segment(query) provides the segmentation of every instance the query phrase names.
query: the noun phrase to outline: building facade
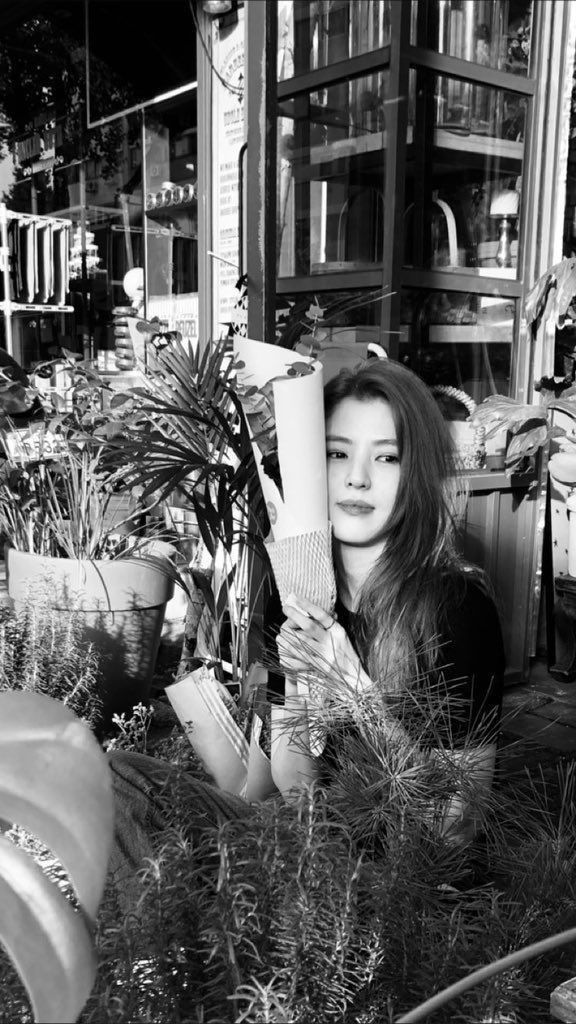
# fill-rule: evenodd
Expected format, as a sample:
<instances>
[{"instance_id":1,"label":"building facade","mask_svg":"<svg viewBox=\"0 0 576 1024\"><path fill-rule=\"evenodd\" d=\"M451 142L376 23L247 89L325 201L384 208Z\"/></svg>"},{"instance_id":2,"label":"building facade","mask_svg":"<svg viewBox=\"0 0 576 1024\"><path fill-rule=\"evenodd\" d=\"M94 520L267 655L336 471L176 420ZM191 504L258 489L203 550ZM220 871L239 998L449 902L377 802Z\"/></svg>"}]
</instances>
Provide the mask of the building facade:
<instances>
[{"instance_id":1,"label":"building facade","mask_svg":"<svg viewBox=\"0 0 576 1024\"><path fill-rule=\"evenodd\" d=\"M531 402L534 380L558 370L554 328L529 329L523 316L523 297L536 278L570 249L574 184L568 176L576 13L574 0L273 0L57 0L11 0L3 5L0 86L0 188L10 260L4 276L3 341L28 368L63 346L107 365L113 344L112 310L131 301L122 286L127 270L143 268L145 310L199 343L228 331L230 322L253 338L289 343L320 332L325 343L377 342L439 390L451 418L462 423L472 407L494 392ZM465 545L470 556L488 568L501 603L511 679L525 676L542 637L541 602L546 480L544 467L525 480L471 465ZM49 267L48 250L57 264L63 221L69 225L69 263ZM67 294L55 293L54 279L67 272ZM241 278L247 302L239 304Z\"/></svg>"}]
</instances>

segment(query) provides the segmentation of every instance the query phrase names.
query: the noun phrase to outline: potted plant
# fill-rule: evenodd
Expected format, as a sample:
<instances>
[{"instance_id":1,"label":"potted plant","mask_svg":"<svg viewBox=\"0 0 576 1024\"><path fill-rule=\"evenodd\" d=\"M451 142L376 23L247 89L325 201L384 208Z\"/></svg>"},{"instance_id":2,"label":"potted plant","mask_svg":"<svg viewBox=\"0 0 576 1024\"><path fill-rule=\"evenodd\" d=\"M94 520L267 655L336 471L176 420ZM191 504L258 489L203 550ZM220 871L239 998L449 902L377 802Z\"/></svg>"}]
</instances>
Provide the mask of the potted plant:
<instances>
[{"instance_id":1,"label":"potted plant","mask_svg":"<svg viewBox=\"0 0 576 1024\"><path fill-rule=\"evenodd\" d=\"M188 616L184 657L194 642L201 614L206 605L211 618L211 644L219 673L223 664L229 666L234 679L243 674L249 646L248 638L257 615L258 601L250 601L250 622L246 618L246 593L250 588L261 589L267 565L262 543L267 530L267 517L256 481L256 468L247 430L233 384L234 372L232 355L225 340L205 347L202 351L173 337L171 344L155 350L139 386L128 389L122 400L138 412L129 416L123 433L109 439L109 448L122 463L118 473L130 486L139 489L144 503L150 502L163 509L162 526L181 549L189 591ZM230 647L239 654L239 668ZM182 528L187 534L175 535Z\"/></svg>"},{"instance_id":2,"label":"potted plant","mask_svg":"<svg viewBox=\"0 0 576 1024\"><path fill-rule=\"evenodd\" d=\"M540 404L522 403L503 395L492 395L485 399L475 411L472 421L486 430L486 441L501 434L505 450L503 467L509 474L530 467L539 451L545 448L552 438L561 436L566 432L551 423L550 409L576 411L576 386L574 382L574 364L564 378L543 377L533 385L542 398ZM550 268L539 278L527 295L524 305L524 312L528 324L532 329L541 322L552 319L560 331L571 322L576 291L576 258L565 258Z\"/></svg>"},{"instance_id":3,"label":"potted plant","mask_svg":"<svg viewBox=\"0 0 576 1024\"><path fill-rule=\"evenodd\" d=\"M65 619L73 613L81 623L85 636L97 648L105 719L147 697L152 679L166 604L173 592L173 575L167 562L146 551L146 541L133 528L143 510L137 507L120 523L108 513L117 479L118 451L113 456L107 440L127 427L115 407L115 398L105 407L102 381L90 367L72 365L67 409L55 413L49 403L43 419L24 428L2 430L5 460L0 469L0 532L5 540L8 593L17 608L39 603L51 606Z\"/></svg>"}]
</instances>

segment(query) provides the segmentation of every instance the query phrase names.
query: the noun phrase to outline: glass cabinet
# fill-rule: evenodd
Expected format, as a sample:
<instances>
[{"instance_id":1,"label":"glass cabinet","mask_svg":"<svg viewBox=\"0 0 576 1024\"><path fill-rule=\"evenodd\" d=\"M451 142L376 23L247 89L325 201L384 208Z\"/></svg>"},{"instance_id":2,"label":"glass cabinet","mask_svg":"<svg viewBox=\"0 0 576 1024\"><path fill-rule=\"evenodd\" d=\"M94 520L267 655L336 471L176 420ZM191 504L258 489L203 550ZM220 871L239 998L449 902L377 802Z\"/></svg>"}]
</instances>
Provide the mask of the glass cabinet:
<instances>
[{"instance_id":1,"label":"glass cabinet","mask_svg":"<svg viewBox=\"0 0 576 1024\"><path fill-rule=\"evenodd\" d=\"M520 369L514 356L519 329L525 201L523 191L535 82L531 74L531 40L539 8L528 0L315 0L279 0L278 8L275 154L276 204L276 264L264 286L289 299L309 293L324 307L333 306L334 292L359 293L341 306L339 327L366 332L432 384L448 384L464 390L477 402L493 392L514 393Z\"/></svg>"},{"instance_id":2,"label":"glass cabinet","mask_svg":"<svg viewBox=\"0 0 576 1024\"><path fill-rule=\"evenodd\" d=\"M247 39L259 42L247 64L247 182L245 213L249 336L293 345L313 328L325 341L376 342L431 384L465 394L465 406L445 410L455 418L465 418L472 407L494 392L537 403L532 382L551 369L552 338L544 327L529 332L523 313L523 298L535 279L561 257L556 242L563 160L562 117L568 103L576 33L572 5L553 0L280 0L271 4L247 4ZM470 497L463 541L466 555L486 569L500 602L510 674L522 676L535 649L539 601L545 480L518 479L480 468L469 470Z\"/></svg>"}]
</instances>

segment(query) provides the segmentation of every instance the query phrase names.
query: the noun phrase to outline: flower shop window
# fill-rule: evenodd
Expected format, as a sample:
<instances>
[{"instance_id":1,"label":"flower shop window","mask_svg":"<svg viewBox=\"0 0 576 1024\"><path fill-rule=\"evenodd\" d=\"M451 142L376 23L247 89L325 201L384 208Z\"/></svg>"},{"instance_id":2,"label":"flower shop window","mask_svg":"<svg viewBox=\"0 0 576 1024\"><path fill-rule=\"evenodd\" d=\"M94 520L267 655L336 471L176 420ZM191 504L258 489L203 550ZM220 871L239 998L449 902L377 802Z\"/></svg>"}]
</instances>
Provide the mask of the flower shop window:
<instances>
[{"instance_id":1,"label":"flower shop window","mask_svg":"<svg viewBox=\"0 0 576 1024\"><path fill-rule=\"evenodd\" d=\"M196 54L196 29L192 5L186 0L138 0L87 0L87 44L88 50L87 111L89 124L111 117L170 93L197 79Z\"/></svg>"},{"instance_id":2,"label":"flower shop window","mask_svg":"<svg viewBox=\"0 0 576 1024\"><path fill-rule=\"evenodd\" d=\"M353 79L334 83L320 89L284 100L279 105L277 170L278 250L278 273L280 277L307 276L345 270L354 270L381 265L385 227L384 196L387 149L385 106L388 91L388 72L382 71Z\"/></svg>"},{"instance_id":3,"label":"flower shop window","mask_svg":"<svg viewBox=\"0 0 576 1024\"><path fill-rule=\"evenodd\" d=\"M532 0L433 0L425 6L417 0L412 0L412 42L416 45L418 29L423 37L422 44L440 53L506 72L524 76L528 76L530 65L532 17Z\"/></svg>"},{"instance_id":4,"label":"flower shop window","mask_svg":"<svg viewBox=\"0 0 576 1024\"><path fill-rule=\"evenodd\" d=\"M450 76L433 74L427 69L411 69L407 134L404 227L405 238L404 265L426 268L474 268L477 275L517 277L519 237L521 233L522 187L528 98L524 95Z\"/></svg>"},{"instance_id":5,"label":"flower shop window","mask_svg":"<svg viewBox=\"0 0 576 1024\"><path fill-rule=\"evenodd\" d=\"M146 109L144 113L144 130L146 155L144 171L145 185L145 251L147 290L147 314L176 323L184 337L197 337L198 302L198 210L197 183L197 114L196 91L192 91Z\"/></svg>"},{"instance_id":6,"label":"flower shop window","mask_svg":"<svg viewBox=\"0 0 576 1024\"><path fill-rule=\"evenodd\" d=\"M446 385L462 391L477 404L490 394L508 394L510 390L512 346L516 327L516 301L512 298L500 295L455 292L405 288L401 294L401 318L399 358L404 364L409 366L430 385Z\"/></svg>"},{"instance_id":7,"label":"flower shop window","mask_svg":"<svg viewBox=\"0 0 576 1024\"><path fill-rule=\"evenodd\" d=\"M280 0L278 18L278 71L280 80L328 66L339 60L346 60L389 45L391 30L391 0L325 0L312 4L307 0Z\"/></svg>"},{"instance_id":8,"label":"flower shop window","mask_svg":"<svg viewBox=\"0 0 576 1024\"><path fill-rule=\"evenodd\" d=\"M305 355L315 355L330 347L336 348L335 359L347 360L347 351L356 363L366 354L367 345L382 344L380 337L381 308L384 297L382 289L360 288L318 292L294 292L278 293L276 303L276 327L277 341L286 347L295 348Z\"/></svg>"}]
</instances>

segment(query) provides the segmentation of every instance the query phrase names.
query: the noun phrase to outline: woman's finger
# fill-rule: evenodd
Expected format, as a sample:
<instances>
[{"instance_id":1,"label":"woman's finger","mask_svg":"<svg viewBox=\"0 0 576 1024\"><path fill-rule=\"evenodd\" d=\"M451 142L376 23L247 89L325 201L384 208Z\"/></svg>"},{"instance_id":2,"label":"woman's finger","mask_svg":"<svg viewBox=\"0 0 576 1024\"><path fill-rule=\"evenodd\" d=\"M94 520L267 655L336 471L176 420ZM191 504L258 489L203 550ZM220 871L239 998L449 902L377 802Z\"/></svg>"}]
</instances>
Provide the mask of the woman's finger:
<instances>
[{"instance_id":1,"label":"woman's finger","mask_svg":"<svg viewBox=\"0 0 576 1024\"><path fill-rule=\"evenodd\" d=\"M321 625L324 629L328 629L334 621L334 616L329 612L300 595L290 594L286 600L286 606L293 608L308 616Z\"/></svg>"},{"instance_id":2,"label":"woman's finger","mask_svg":"<svg viewBox=\"0 0 576 1024\"><path fill-rule=\"evenodd\" d=\"M284 605L283 610L286 617L297 630L304 633L308 636L318 638L324 632L324 628L315 620L312 617L292 606Z\"/></svg>"},{"instance_id":3,"label":"woman's finger","mask_svg":"<svg viewBox=\"0 0 576 1024\"><path fill-rule=\"evenodd\" d=\"M294 628L308 632L312 630L317 625L311 617L294 606L289 604L283 606L283 612L287 619Z\"/></svg>"}]
</instances>

